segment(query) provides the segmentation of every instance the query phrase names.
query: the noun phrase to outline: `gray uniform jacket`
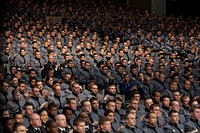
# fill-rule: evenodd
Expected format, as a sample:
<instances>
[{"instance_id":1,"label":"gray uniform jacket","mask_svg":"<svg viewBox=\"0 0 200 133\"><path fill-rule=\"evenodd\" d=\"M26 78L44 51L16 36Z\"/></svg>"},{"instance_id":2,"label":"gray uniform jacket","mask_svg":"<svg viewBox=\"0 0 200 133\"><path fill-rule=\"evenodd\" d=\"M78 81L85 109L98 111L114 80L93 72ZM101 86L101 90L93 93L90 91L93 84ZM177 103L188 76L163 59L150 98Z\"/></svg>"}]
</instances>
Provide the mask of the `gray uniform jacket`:
<instances>
[{"instance_id":1,"label":"gray uniform jacket","mask_svg":"<svg viewBox=\"0 0 200 133\"><path fill-rule=\"evenodd\" d=\"M186 123L184 127L185 129L185 132L200 131L200 121L192 119L191 119L187 122Z\"/></svg>"},{"instance_id":2,"label":"gray uniform jacket","mask_svg":"<svg viewBox=\"0 0 200 133\"><path fill-rule=\"evenodd\" d=\"M25 101L23 100L16 101L12 100L8 102L7 105L8 108L11 114L13 114L17 112L22 112L24 104L25 104Z\"/></svg>"},{"instance_id":3,"label":"gray uniform jacket","mask_svg":"<svg viewBox=\"0 0 200 133\"><path fill-rule=\"evenodd\" d=\"M181 124L176 124L170 123L166 125L163 127L164 132L167 133L184 133L184 126Z\"/></svg>"},{"instance_id":4,"label":"gray uniform jacket","mask_svg":"<svg viewBox=\"0 0 200 133\"><path fill-rule=\"evenodd\" d=\"M139 129L135 127L125 126L121 131L121 133L141 133L143 132Z\"/></svg>"},{"instance_id":5,"label":"gray uniform jacket","mask_svg":"<svg viewBox=\"0 0 200 133\"><path fill-rule=\"evenodd\" d=\"M31 97L31 98L27 100L27 102L32 104L34 108L34 111L39 111L40 109L41 103L42 105L45 101L46 100L40 97L39 98Z\"/></svg>"},{"instance_id":6,"label":"gray uniform jacket","mask_svg":"<svg viewBox=\"0 0 200 133\"><path fill-rule=\"evenodd\" d=\"M58 113L62 113L62 111L66 104L66 101L64 97L62 96L57 96L53 95L55 96L51 96L48 98L48 102L50 103L54 103L57 107L58 111Z\"/></svg>"},{"instance_id":7,"label":"gray uniform jacket","mask_svg":"<svg viewBox=\"0 0 200 133\"><path fill-rule=\"evenodd\" d=\"M164 131L161 127L160 129L158 126L153 127L148 125L143 129L143 133L164 133Z\"/></svg>"},{"instance_id":8,"label":"gray uniform jacket","mask_svg":"<svg viewBox=\"0 0 200 133\"><path fill-rule=\"evenodd\" d=\"M17 67L24 69L27 68L27 67L30 63L30 56L27 54L26 54L23 56L19 55L19 57L18 55L15 62Z\"/></svg>"},{"instance_id":9,"label":"gray uniform jacket","mask_svg":"<svg viewBox=\"0 0 200 133\"><path fill-rule=\"evenodd\" d=\"M41 69L43 66L44 68L45 60L42 58L38 58L40 59L34 58L32 58L30 63L33 68L37 71Z\"/></svg>"}]
</instances>

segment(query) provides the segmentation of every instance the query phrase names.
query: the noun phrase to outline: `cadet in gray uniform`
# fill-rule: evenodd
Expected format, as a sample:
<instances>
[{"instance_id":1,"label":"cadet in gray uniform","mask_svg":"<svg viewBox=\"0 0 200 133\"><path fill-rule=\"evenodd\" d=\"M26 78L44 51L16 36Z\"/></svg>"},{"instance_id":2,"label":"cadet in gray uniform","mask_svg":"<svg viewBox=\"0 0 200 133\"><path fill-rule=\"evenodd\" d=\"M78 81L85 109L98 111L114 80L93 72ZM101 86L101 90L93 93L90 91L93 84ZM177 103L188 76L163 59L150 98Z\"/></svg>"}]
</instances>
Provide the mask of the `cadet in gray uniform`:
<instances>
[{"instance_id":1,"label":"cadet in gray uniform","mask_svg":"<svg viewBox=\"0 0 200 133\"><path fill-rule=\"evenodd\" d=\"M155 113L150 112L150 113L147 114L146 117L148 125L143 129L143 133L164 133L164 130L163 129L158 127L157 122L157 117Z\"/></svg>"},{"instance_id":2,"label":"cadet in gray uniform","mask_svg":"<svg viewBox=\"0 0 200 133\"><path fill-rule=\"evenodd\" d=\"M200 108L195 106L190 109L191 118L187 123L186 121L185 128L185 132L190 132L194 131L199 132L200 130L200 117L199 116L200 112Z\"/></svg>"},{"instance_id":3,"label":"cadet in gray uniform","mask_svg":"<svg viewBox=\"0 0 200 133\"><path fill-rule=\"evenodd\" d=\"M169 112L169 114L170 120L168 124L163 127L165 133L184 133L184 126L183 125L179 123L179 115L177 111L173 111L173 110Z\"/></svg>"},{"instance_id":4,"label":"cadet in gray uniform","mask_svg":"<svg viewBox=\"0 0 200 133\"><path fill-rule=\"evenodd\" d=\"M126 123L125 127L121 130L121 133L142 133L142 131L137 127L136 122L136 115L133 113L128 113L127 115L126 113L125 120L125 125Z\"/></svg>"}]
</instances>

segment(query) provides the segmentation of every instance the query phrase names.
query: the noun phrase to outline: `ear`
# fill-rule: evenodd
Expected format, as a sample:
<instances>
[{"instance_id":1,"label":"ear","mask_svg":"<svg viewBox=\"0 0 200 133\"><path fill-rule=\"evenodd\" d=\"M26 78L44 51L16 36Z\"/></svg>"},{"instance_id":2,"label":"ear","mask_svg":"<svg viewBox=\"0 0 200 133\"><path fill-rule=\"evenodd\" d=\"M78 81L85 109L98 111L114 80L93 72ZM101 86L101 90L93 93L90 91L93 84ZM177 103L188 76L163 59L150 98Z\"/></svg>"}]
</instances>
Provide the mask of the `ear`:
<instances>
[{"instance_id":1,"label":"ear","mask_svg":"<svg viewBox=\"0 0 200 133\"><path fill-rule=\"evenodd\" d=\"M75 130L77 130L77 126L76 125L72 128Z\"/></svg>"},{"instance_id":2,"label":"ear","mask_svg":"<svg viewBox=\"0 0 200 133\"><path fill-rule=\"evenodd\" d=\"M49 131L50 131L49 127L48 126L46 130Z\"/></svg>"},{"instance_id":3,"label":"ear","mask_svg":"<svg viewBox=\"0 0 200 133\"><path fill-rule=\"evenodd\" d=\"M100 129L103 129L103 125L99 125Z\"/></svg>"}]
</instances>

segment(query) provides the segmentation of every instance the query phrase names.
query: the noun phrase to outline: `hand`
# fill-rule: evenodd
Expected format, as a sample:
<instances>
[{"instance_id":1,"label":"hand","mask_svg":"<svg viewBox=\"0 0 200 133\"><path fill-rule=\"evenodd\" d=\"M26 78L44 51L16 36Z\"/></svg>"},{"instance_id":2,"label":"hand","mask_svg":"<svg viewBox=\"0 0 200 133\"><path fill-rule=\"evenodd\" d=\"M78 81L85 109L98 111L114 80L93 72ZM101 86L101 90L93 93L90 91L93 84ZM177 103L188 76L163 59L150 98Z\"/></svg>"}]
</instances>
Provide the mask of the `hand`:
<instances>
[{"instance_id":1,"label":"hand","mask_svg":"<svg viewBox=\"0 0 200 133\"><path fill-rule=\"evenodd\" d=\"M49 98L50 92L47 90L43 90L42 92L42 96L45 100L48 96Z\"/></svg>"},{"instance_id":2,"label":"hand","mask_svg":"<svg viewBox=\"0 0 200 133\"><path fill-rule=\"evenodd\" d=\"M131 89L131 91L137 90L137 86L133 86Z\"/></svg>"},{"instance_id":3,"label":"hand","mask_svg":"<svg viewBox=\"0 0 200 133\"><path fill-rule=\"evenodd\" d=\"M41 104L40 109L45 108L48 106L48 102L46 100L43 104L42 102L42 106Z\"/></svg>"}]
</instances>

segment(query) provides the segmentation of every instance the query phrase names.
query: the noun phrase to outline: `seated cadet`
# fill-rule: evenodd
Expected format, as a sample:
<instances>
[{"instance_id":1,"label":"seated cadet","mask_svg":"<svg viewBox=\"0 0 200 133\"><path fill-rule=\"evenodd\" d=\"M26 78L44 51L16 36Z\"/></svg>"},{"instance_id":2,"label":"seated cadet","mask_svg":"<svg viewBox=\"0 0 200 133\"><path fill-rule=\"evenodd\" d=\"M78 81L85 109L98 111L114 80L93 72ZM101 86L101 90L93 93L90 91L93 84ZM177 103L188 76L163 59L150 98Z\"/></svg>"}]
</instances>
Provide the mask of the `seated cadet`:
<instances>
[{"instance_id":1,"label":"seated cadet","mask_svg":"<svg viewBox=\"0 0 200 133\"><path fill-rule=\"evenodd\" d=\"M98 121L92 123L87 112L83 111L81 112L80 112L77 118L81 118L81 119L85 120L86 129L86 133L91 133L95 131L96 131L96 130L98 126L96 125L98 125Z\"/></svg>"},{"instance_id":2,"label":"seated cadet","mask_svg":"<svg viewBox=\"0 0 200 133\"><path fill-rule=\"evenodd\" d=\"M116 104L114 100L108 100L105 105L105 110L106 108L105 113L106 111L110 111L114 112L115 121L118 123L120 123L121 119L119 114L116 112L115 113L116 105Z\"/></svg>"},{"instance_id":3,"label":"seated cadet","mask_svg":"<svg viewBox=\"0 0 200 133\"><path fill-rule=\"evenodd\" d=\"M183 125L179 123L179 115L177 111L173 111L173 110L169 112L169 118L170 116L169 120L170 118L169 123L170 124L166 124L163 128L164 132L167 133L175 133L173 132L180 133L184 133L184 126Z\"/></svg>"},{"instance_id":4,"label":"seated cadet","mask_svg":"<svg viewBox=\"0 0 200 133\"><path fill-rule=\"evenodd\" d=\"M53 103L49 103L47 108L49 120L55 120L55 116L58 114L57 110L57 106Z\"/></svg>"},{"instance_id":5,"label":"seated cadet","mask_svg":"<svg viewBox=\"0 0 200 133\"><path fill-rule=\"evenodd\" d=\"M99 120L99 129L96 133L115 133L113 132L112 132L111 123L111 121L109 120L110 119L105 116L102 116Z\"/></svg>"},{"instance_id":6,"label":"seated cadet","mask_svg":"<svg viewBox=\"0 0 200 133\"><path fill-rule=\"evenodd\" d=\"M46 133L58 133L58 127L55 121L53 120L48 120L46 123Z\"/></svg>"},{"instance_id":7,"label":"seated cadet","mask_svg":"<svg viewBox=\"0 0 200 133\"><path fill-rule=\"evenodd\" d=\"M163 129L158 127L157 122L157 117L155 113L151 112L149 113L145 116L147 121L147 127L146 125L143 129L143 133L164 133L164 130Z\"/></svg>"},{"instance_id":8,"label":"seated cadet","mask_svg":"<svg viewBox=\"0 0 200 133\"><path fill-rule=\"evenodd\" d=\"M7 106L11 114L12 115L17 112L22 112L22 109L25 103L25 101L24 100L20 100L20 93L18 89L13 89L12 92L13 99L7 102Z\"/></svg>"},{"instance_id":9,"label":"seated cadet","mask_svg":"<svg viewBox=\"0 0 200 133\"><path fill-rule=\"evenodd\" d=\"M185 115L181 114L180 111L180 105L178 101L174 100L173 99L170 103L170 110L174 110L178 112L179 114L179 121L181 124L185 124L186 120Z\"/></svg>"},{"instance_id":10,"label":"seated cadet","mask_svg":"<svg viewBox=\"0 0 200 133\"><path fill-rule=\"evenodd\" d=\"M59 83L56 83L55 86L54 84L52 88L54 92L54 95L49 97L48 100L49 103L53 103L57 106L58 112L59 113L61 113L63 109L63 108L66 104L66 102L64 96L63 95L65 94L62 94L61 87Z\"/></svg>"},{"instance_id":11,"label":"seated cadet","mask_svg":"<svg viewBox=\"0 0 200 133\"><path fill-rule=\"evenodd\" d=\"M119 120L122 120L126 114L126 112L123 108L122 110L122 99L119 97L115 97L114 100L116 104L115 105L115 111L118 115L119 113L119 115L121 119Z\"/></svg>"},{"instance_id":12,"label":"seated cadet","mask_svg":"<svg viewBox=\"0 0 200 133\"><path fill-rule=\"evenodd\" d=\"M199 116L200 112L200 108L195 106L191 108L190 111L191 117L189 121L185 123L185 132L196 132L194 131L199 132L200 130L200 117Z\"/></svg>"},{"instance_id":13,"label":"seated cadet","mask_svg":"<svg viewBox=\"0 0 200 133\"><path fill-rule=\"evenodd\" d=\"M90 101L92 108L92 112L97 114L99 117L99 118L103 116L104 116L104 112L106 112L102 109L100 109L99 102L99 101L96 97L92 97L91 99L90 97Z\"/></svg>"},{"instance_id":14,"label":"seated cadet","mask_svg":"<svg viewBox=\"0 0 200 133\"><path fill-rule=\"evenodd\" d=\"M13 126L13 133L26 133L27 131L26 130L26 126L25 128L24 124L20 123L15 123Z\"/></svg>"},{"instance_id":15,"label":"seated cadet","mask_svg":"<svg viewBox=\"0 0 200 133\"><path fill-rule=\"evenodd\" d=\"M86 133L86 124L84 119L77 117L73 122L73 133Z\"/></svg>"},{"instance_id":16,"label":"seated cadet","mask_svg":"<svg viewBox=\"0 0 200 133\"><path fill-rule=\"evenodd\" d=\"M30 118L29 118L33 113L33 105L29 103L26 103L23 108L24 115L23 118L24 124L26 128L30 125L29 120L30 122Z\"/></svg>"},{"instance_id":17,"label":"seated cadet","mask_svg":"<svg viewBox=\"0 0 200 133\"><path fill-rule=\"evenodd\" d=\"M161 128L168 123L168 120L167 122L165 117L169 117L164 115L166 114L161 113L160 108L161 107L157 104L152 104L150 107L150 112L152 112L156 114L157 116L157 123L160 128Z\"/></svg>"},{"instance_id":18,"label":"seated cadet","mask_svg":"<svg viewBox=\"0 0 200 133\"><path fill-rule=\"evenodd\" d=\"M101 105L102 104L104 103L104 95L103 95L99 93L99 89L96 83L92 83L94 84L88 85L87 89L88 88L89 89L84 90L83 93L84 94L85 94L88 99L92 98L93 97L98 98L98 99Z\"/></svg>"},{"instance_id":19,"label":"seated cadet","mask_svg":"<svg viewBox=\"0 0 200 133\"><path fill-rule=\"evenodd\" d=\"M104 98L105 101L109 100L113 100L115 97L119 97L122 98L122 95L118 94L117 93L117 89L115 84L110 84L112 85L109 85L107 93Z\"/></svg>"},{"instance_id":20,"label":"seated cadet","mask_svg":"<svg viewBox=\"0 0 200 133\"><path fill-rule=\"evenodd\" d=\"M136 122L136 115L132 113L128 113L127 115L126 113L125 120L125 124L126 124L124 128L122 128L121 133L142 133L142 131L137 127Z\"/></svg>"},{"instance_id":21,"label":"seated cadet","mask_svg":"<svg viewBox=\"0 0 200 133\"><path fill-rule=\"evenodd\" d=\"M27 102L33 105L34 109L34 111L38 111L42 109L47 107L48 103L49 102L45 101L45 99L41 97L40 91L39 88L35 87L32 89L32 94L31 98L28 99Z\"/></svg>"},{"instance_id":22,"label":"seated cadet","mask_svg":"<svg viewBox=\"0 0 200 133\"><path fill-rule=\"evenodd\" d=\"M87 100L84 100L81 102L82 110L83 111L87 113L89 118L92 123L95 122L97 122L99 120L99 116L95 113L92 112L92 107L90 101L86 99Z\"/></svg>"},{"instance_id":23,"label":"seated cadet","mask_svg":"<svg viewBox=\"0 0 200 133\"><path fill-rule=\"evenodd\" d=\"M107 110L105 113L105 117L106 115L107 119L108 117L111 122L111 127L113 132L119 132L123 127L124 126L120 126L119 122L117 122L114 116L114 112L110 110Z\"/></svg>"},{"instance_id":24,"label":"seated cadet","mask_svg":"<svg viewBox=\"0 0 200 133\"><path fill-rule=\"evenodd\" d=\"M62 115L63 113L66 117L66 124L68 129L72 129L73 124L72 126L70 122L70 121L72 117L73 113L72 114L73 110L69 107L64 107L63 110Z\"/></svg>"},{"instance_id":25,"label":"seated cadet","mask_svg":"<svg viewBox=\"0 0 200 133\"><path fill-rule=\"evenodd\" d=\"M17 111L14 115L13 113L13 119L14 123L20 123L24 124L23 116L22 113L18 112Z\"/></svg>"}]
</instances>

